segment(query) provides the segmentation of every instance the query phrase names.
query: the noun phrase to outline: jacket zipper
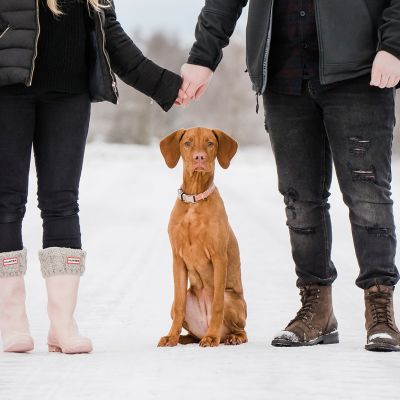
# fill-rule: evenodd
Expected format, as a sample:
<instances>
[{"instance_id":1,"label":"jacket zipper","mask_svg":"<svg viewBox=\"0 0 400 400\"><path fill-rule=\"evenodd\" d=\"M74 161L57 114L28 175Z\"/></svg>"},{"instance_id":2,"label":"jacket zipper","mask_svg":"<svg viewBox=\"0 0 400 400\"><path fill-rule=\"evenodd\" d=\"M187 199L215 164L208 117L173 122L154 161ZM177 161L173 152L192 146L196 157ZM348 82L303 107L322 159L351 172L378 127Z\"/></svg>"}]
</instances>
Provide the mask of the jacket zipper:
<instances>
[{"instance_id":1,"label":"jacket zipper","mask_svg":"<svg viewBox=\"0 0 400 400\"><path fill-rule=\"evenodd\" d=\"M36 12L37 30L37 34L35 40L35 46L31 69L30 77L27 86L31 86L32 84L35 67L35 62L37 57L38 51L38 42L41 30L40 26L39 13L39 0L36 0ZM118 98L119 96L116 82L112 72L110 61L105 49L105 35L104 30L102 24L101 17L99 12L97 12L102 33L102 42L103 52L107 62L109 68L110 76L112 80L112 88L118 104ZM11 28L9 27L1 34L0 38L4 36L4 34Z\"/></svg>"},{"instance_id":2,"label":"jacket zipper","mask_svg":"<svg viewBox=\"0 0 400 400\"><path fill-rule=\"evenodd\" d=\"M258 97L265 92L266 86L267 86L268 72L268 67L270 48L271 40L272 26L273 12L274 4L274 0L272 0L271 4L269 20L269 28L267 33L266 42L265 52L263 62L263 78L261 90L260 90L256 94L256 99L257 103L256 108L256 113L258 113L259 107Z\"/></svg>"},{"instance_id":3,"label":"jacket zipper","mask_svg":"<svg viewBox=\"0 0 400 400\"><path fill-rule=\"evenodd\" d=\"M10 31L10 26L8 26L0 35L0 39L6 34L9 29Z\"/></svg>"},{"instance_id":4,"label":"jacket zipper","mask_svg":"<svg viewBox=\"0 0 400 400\"><path fill-rule=\"evenodd\" d=\"M27 86L31 86L32 84L34 71L35 69L35 62L37 57L38 51L38 42L40 34L40 29L39 10L39 0L36 0L36 12L37 28L37 32L35 42L35 46L34 53L32 61L30 77Z\"/></svg>"},{"instance_id":5,"label":"jacket zipper","mask_svg":"<svg viewBox=\"0 0 400 400\"><path fill-rule=\"evenodd\" d=\"M97 13L99 21L102 34L102 45L103 53L106 59L108 65L110 76L112 80L112 88L118 104L118 100L119 96L117 86L114 75L112 71L110 60L105 48L105 34L102 23L100 13L98 10Z\"/></svg>"},{"instance_id":6,"label":"jacket zipper","mask_svg":"<svg viewBox=\"0 0 400 400\"><path fill-rule=\"evenodd\" d=\"M321 36L319 20L318 16L319 16L319 4L317 0L314 1L315 13L315 18L316 22L317 30L319 53L319 77L321 84L324 84L323 69L323 52Z\"/></svg>"}]
</instances>

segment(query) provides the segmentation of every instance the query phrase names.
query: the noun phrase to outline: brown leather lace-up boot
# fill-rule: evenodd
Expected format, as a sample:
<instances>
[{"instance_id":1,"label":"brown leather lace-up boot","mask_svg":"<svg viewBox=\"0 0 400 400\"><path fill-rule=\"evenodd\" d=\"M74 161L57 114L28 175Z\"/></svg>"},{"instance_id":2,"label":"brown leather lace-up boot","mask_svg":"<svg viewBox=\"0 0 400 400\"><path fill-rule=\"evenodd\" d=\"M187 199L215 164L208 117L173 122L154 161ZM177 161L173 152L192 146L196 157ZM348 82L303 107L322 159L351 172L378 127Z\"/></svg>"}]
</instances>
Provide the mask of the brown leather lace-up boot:
<instances>
[{"instance_id":1,"label":"brown leather lace-up boot","mask_svg":"<svg viewBox=\"0 0 400 400\"><path fill-rule=\"evenodd\" d=\"M310 346L318 344L331 344L339 342L339 337L337 329L337 321L333 313L332 300L332 290L331 286L309 285L300 288L300 292L302 305L296 316L283 331L279 332L272 342L273 346L283 347Z\"/></svg>"},{"instance_id":2,"label":"brown leather lace-up boot","mask_svg":"<svg viewBox=\"0 0 400 400\"><path fill-rule=\"evenodd\" d=\"M378 285L365 290L364 295L366 309L365 310L367 337L366 349L372 351L400 351L400 333L395 322L393 304L393 294L394 288L390 286Z\"/></svg>"}]
</instances>

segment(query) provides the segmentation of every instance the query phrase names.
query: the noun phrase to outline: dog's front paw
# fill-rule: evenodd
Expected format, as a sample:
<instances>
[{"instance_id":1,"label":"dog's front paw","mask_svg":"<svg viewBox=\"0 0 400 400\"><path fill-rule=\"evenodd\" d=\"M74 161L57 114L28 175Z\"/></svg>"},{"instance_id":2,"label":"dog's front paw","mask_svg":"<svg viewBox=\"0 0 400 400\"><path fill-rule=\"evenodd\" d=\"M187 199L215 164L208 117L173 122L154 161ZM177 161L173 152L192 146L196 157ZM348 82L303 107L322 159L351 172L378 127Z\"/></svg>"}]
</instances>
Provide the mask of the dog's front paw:
<instances>
[{"instance_id":1,"label":"dog's front paw","mask_svg":"<svg viewBox=\"0 0 400 400\"><path fill-rule=\"evenodd\" d=\"M199 345L202 347L217 347L220 343L220 337L214 336L209 336L206 336L201 340Z\"/></svg>"},{"instance_id":2,"label":"dog's front paw","mask_svg":"<svg viewBox=\"0 0 400 400\"><path fill-rule=\"evenodd\" d=\"M247 342L247 336L244 332L243 334L231 334L226 337L224 341L224 344L227 345L240 345Z\"/></svg>"},{"instance_id":3,"label":"dog's front paw","mask_svg":"<svg viewBox=\"0 0 400 400\"><path fill-rule=\"evenodd\" d=\"M161 338L158 344L158 347L173 347L177 346L179 339L179 335L175 336L165 336Z\"/></svg>"}]
</instances>

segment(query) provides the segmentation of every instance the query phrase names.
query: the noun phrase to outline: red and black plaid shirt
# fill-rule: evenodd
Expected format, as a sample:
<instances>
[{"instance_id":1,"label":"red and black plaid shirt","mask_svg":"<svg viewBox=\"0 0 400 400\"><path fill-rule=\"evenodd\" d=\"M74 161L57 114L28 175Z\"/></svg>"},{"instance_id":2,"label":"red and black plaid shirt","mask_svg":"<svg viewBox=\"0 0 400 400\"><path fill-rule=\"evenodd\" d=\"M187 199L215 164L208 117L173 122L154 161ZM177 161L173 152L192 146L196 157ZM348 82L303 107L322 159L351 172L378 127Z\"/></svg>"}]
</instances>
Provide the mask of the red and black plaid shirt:
<instances>
[{"instance_id":1,"label":"red and black plaid shirt","mask_svg":"<svg viewBox=\"0 0 400 400\"><path fill-rule=\"evenodd\" d=\"M318 40L315 16L314 0L275 0L274 5L272 26L271 47L269 56L268 77L268 88L281 94L297 95L301 94L304 80L315 80L319 81L319 57Z\"/></svg>"}]
</instances>

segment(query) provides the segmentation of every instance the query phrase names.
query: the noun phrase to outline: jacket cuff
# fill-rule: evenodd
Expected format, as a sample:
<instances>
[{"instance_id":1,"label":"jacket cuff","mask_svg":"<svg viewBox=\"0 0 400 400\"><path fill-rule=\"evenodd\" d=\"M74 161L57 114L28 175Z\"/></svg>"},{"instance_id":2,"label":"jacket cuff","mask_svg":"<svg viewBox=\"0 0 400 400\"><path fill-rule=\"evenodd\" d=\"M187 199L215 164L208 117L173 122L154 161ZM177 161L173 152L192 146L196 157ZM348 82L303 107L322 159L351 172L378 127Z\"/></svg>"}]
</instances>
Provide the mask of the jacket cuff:
<instances>
[{"instance_id":1,"label":"jacket cuff","mask_svg":"<svg viewBox=\"0 0 400 400\"><path fill-rule=\"evenodd\" d=\"M187 63L193 65L197 65L209 68L210 69L211 69L214 73L217 68L219 64L219 62L218 62L215 64L213 64L204 60L203 60L193 57L190 56L188 59Z\"/></svg>"},{"instance_id":2,"label":"jacket cuff","mask_svg":"<svg viewBox=\"0 0 400 400\"><path fill-rule=\"evenodd\" d=\"M399 49L395 49L389 46L387 46L384 44L380 44L378 47L378 51L385 51L391 54L396 57L400 60L400 51Z\"/></svg>"},{"instance_id":3,"label":"jacket cuff","mask_svg":"<svg viewBox=\"0 0 400 400\"><path fill-rule=\"evenodd\" d=\"M183 81L180 76L166 69L165 68L158 83L155 92L152 97L154 101L156 101L165 112L170 110L174 104L177 98Z\"/></svg>"}]
</instances>

